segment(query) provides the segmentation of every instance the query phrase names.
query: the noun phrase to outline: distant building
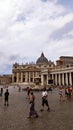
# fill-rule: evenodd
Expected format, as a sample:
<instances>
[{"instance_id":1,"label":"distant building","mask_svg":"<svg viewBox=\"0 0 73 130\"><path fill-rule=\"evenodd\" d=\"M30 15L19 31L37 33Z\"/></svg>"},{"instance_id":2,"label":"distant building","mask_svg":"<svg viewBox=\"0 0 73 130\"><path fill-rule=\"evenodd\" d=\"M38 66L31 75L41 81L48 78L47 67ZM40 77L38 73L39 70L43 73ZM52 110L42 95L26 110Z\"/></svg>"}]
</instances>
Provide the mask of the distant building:
<instances>
[{"instance_id":1,"label":"distant building","mask_svg":"<svg viewBox=\"0 0 73 130\"><path fill-rule=\"evenodd\" d=\"M0 85L2 85L11 84L12 82L12 75L1 75L0 78Z\"/></svg>"},{"instance_id":2,"label":"distant building","mask_svg":"<svg viewBox=\"0 0 73 130\"><path fill-rule=\"evenodd\" d=\"M49 61L48 60L44 55L43 52L40 57L37 59L36 64L28 64L20 65L17 63L13 64L12 73L12 83L18 83L31 84L35 85L36 84L43 85L43 80L44 80L44 84L47 84L48 82L48 72L49 74L48 69L49 69L53 68L55 65L53 62ZM44 70L46 74L43 75L43 74ZM44 75L44 78L43 77Z\"/></svg>"},{"instance_id":3,"label":"distant building","mask_svg":"<svg viewBox=\"0 0 73 130\"><path fill-rule=\"evenodd\" d=\"M12 83L15 84L29 84L35 86L33 85L37 85L44 86L49 84L58 85L71 85L72 87L73 83L73 57L71 57L61 56L59 60L56 61L56 65L50 60L49 62L48 59L44 56L43 52L40 57L37 60L35 64L23 64L21 65L17 63L13 64L12 71Z\"/></svg>"},{"instance_id":4,"label":"distant building","mask_svg":"<svg viewBox=\"0 0 73 130\"><path fill-rule=\"evenodd\" d=\"M67 56L62 56L59 58L60 59L56 61L58 67L59 66L69 66L73 65L73 57Z\"/></svg>"},{"instance_id":5,"label":"distant building","mask_svg":"<svg viewBox=\"0 0 73 130\"><path fill-rule=\"evenodd\" d=\"M73 57L66 56L62 56L58 58L60 59L56 61L56 66L51 60L47 61L49 60L44 56L43 52L40 57L37 59L36 63L32 63L34 62L27 64L21 64L21 65L17 63L13 64L12 69L12 74L10 75L1 75L0 78L0 85L11 84L19 84L29 85L36 86L34 85L45 86L50 84L55 85L66 85L66 86L68 85L73 86Z\"/></svg>"}]
</instances>

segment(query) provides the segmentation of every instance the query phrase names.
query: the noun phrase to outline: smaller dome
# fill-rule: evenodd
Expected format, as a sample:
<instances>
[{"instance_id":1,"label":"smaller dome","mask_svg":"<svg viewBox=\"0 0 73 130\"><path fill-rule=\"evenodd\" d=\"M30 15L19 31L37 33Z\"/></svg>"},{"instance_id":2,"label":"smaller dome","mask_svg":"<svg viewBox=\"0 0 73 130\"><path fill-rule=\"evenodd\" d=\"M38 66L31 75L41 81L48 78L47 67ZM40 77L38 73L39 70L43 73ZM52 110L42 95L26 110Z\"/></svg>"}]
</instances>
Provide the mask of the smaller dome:
<instances>
[{"instance_id":1,"label":"smaller dome","mask_svg":"<svg viewBox=\"0 0 73 130\"><path fill-rule=\"evenodd\" d=\"M48 64L48 59L44 56L43 52L40 57L37 59L36 64Z\"/></svg>"}]
</instances>

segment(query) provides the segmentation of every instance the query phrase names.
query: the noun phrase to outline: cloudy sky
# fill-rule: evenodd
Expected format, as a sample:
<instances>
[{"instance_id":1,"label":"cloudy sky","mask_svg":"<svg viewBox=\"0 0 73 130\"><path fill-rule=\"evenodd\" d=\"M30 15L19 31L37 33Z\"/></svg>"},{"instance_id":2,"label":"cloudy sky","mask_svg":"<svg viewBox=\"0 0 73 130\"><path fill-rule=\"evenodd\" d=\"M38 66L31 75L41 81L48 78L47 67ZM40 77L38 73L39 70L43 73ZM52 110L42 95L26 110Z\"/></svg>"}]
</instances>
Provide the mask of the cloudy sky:
<instances>
[{"instance_id":1,"label":"cloudy sky","mask_svg":"<svg viewBox=\"0 0 73 130\"><path fill-rule=\"evenodd\" d=\"M12 64L14 64L16 62L20 64L25 63L36 62L37 58L41 56L42 51L47 58L47 59L56 62L54 61L58 60L60 56L73 56L73 0L0 0L0 74L8 74L12 73Z\"/></svg>"}]
</instances>

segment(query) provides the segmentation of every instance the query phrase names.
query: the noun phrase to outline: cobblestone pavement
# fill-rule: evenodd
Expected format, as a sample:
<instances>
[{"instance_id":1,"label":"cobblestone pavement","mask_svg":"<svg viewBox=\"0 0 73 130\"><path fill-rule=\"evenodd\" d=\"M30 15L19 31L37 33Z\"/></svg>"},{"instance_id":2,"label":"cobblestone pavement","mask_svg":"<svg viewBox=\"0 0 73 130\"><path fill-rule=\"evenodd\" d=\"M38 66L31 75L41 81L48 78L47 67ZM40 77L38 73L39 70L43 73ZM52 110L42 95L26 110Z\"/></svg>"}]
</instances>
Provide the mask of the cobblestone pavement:
<instances>
[{"instance_id":1,"label":"cobblestone pavement","mask_svg":"<svg viewBox=\"0 0 73 130\"><path fill-rule=\"evenodd\" d=\"M41 106L41 92L34 92L36 98L35 103L36 110L39 115L39 117L37 118L31 118L29 119L27 118L29 113L29 103L28 99L26 99L27 94L26 91L20 92L18 92L17 88L11 88L13 89L9 89L10 93L9 100L9 106L4 106L4 96L2 97L0 97L0 130L45 130L73 130L73 96L71 100L72 101L67 100L65 96L65 102L61 102L59 101L59 97L57 89L54 89L52 93L50 92L48 92L48 99L51 110L49 113L46 109L42 112L40 112Z\"/></svg>"}]
</instances>

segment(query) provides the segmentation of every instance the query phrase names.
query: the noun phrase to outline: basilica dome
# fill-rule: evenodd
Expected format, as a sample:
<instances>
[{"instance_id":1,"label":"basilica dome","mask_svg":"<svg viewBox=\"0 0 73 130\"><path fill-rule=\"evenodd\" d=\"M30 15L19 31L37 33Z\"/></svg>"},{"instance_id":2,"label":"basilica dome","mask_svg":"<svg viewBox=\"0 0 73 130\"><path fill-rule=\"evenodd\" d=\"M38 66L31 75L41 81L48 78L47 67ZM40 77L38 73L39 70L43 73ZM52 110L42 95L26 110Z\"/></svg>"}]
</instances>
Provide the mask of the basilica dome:
<instances>
[{"instance_id":1,"label":"basilica dome","mask_svg":"<svg viewBox=\"0 0 73 130\"><path fill-rule=\"evenodd\" d=\"M43 52L40 57L37 59L36 64L40 64L38 65L43 64L48 64L48 59L44 56Z\"/></svg>"}]
</instances>

